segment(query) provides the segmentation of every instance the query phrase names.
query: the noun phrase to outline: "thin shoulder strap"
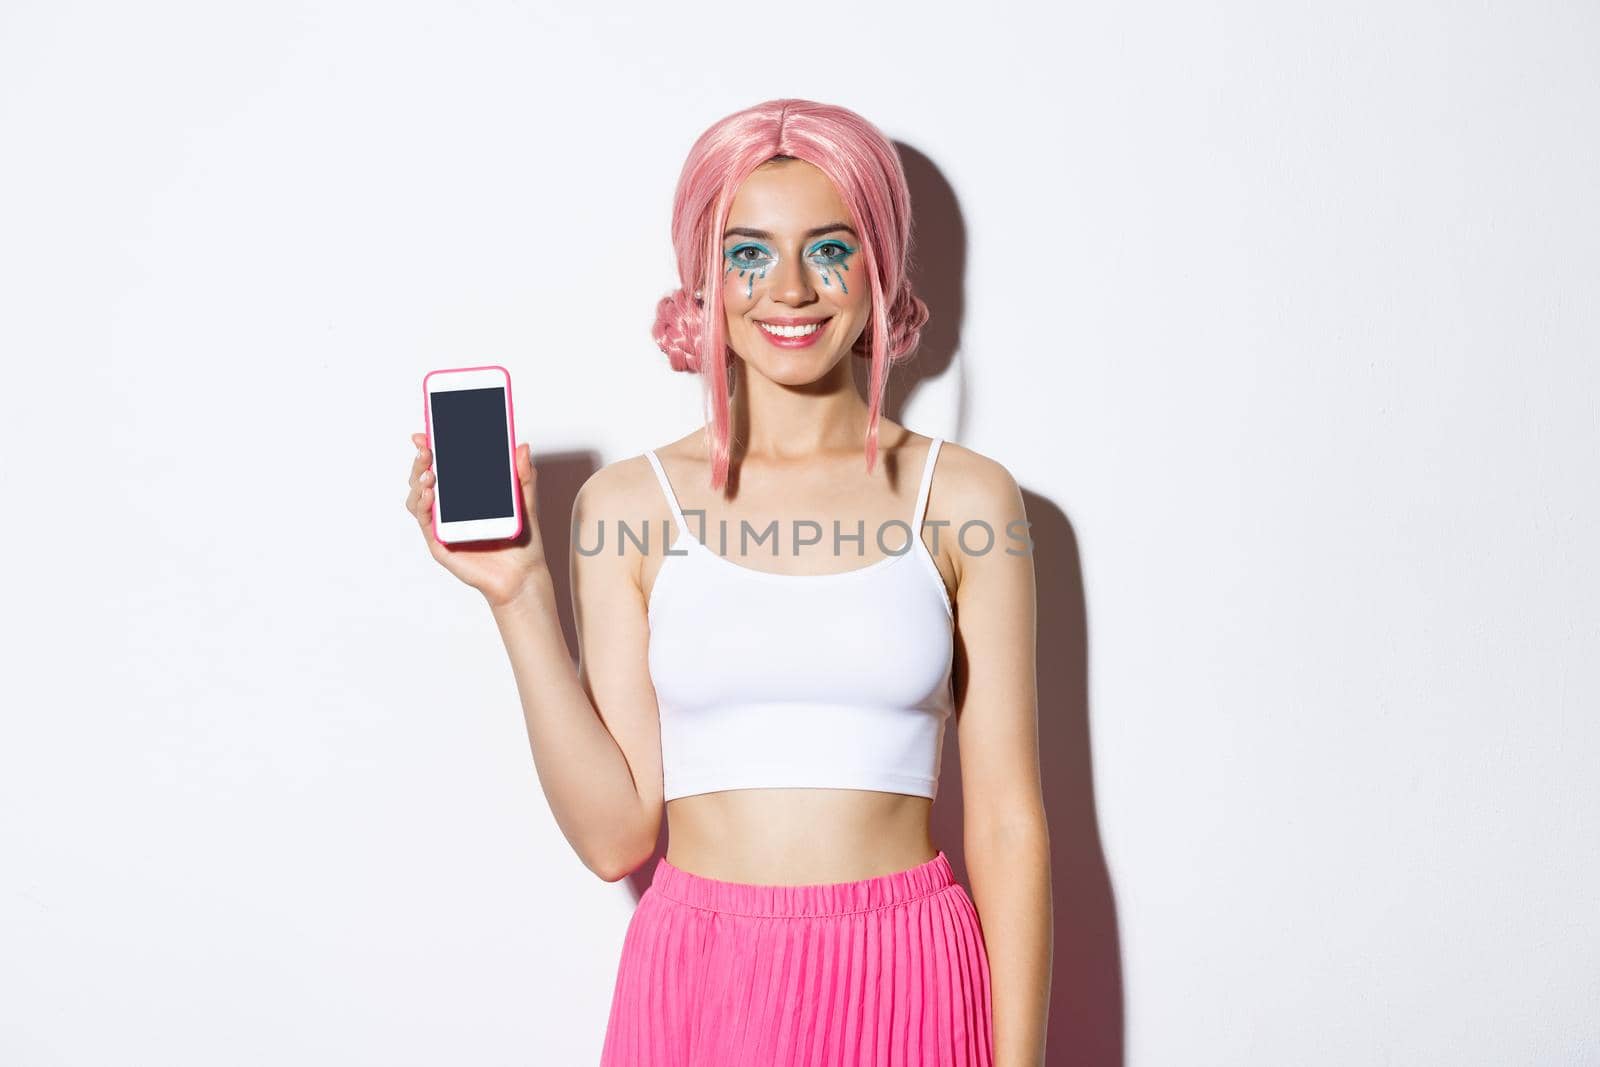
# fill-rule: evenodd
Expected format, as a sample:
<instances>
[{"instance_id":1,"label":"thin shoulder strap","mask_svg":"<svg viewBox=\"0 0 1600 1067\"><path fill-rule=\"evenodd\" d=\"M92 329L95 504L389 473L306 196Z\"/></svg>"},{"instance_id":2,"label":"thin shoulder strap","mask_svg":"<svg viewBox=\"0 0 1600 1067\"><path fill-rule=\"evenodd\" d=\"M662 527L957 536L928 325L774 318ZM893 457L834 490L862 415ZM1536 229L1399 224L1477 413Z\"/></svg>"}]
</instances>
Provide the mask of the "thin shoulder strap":
<instances>
[{"instance_id":1,"label":"thin shoulder strap","mask_svg":"<svg viewBox=\"0 0 1600 1067\"><path fill-rule=\"evenodd\" d=\"M688 536L692 536L663 467L653 450L646 450L645 455L653 468L672 513L675 522L679 531Z\"/></svg>"},{"instance_id":2,"label":"thin shoulder strap","mask_svg":"<svg viewBox=\"0 0 1600 1067\"><path fill-rule=\"evenodd\" d=\"M934 437L930 446L922 475L912 521L913 536L920 538L921 530L930 493L931 482L936 460L943 438Z\"/></svg>"}]
</instances>

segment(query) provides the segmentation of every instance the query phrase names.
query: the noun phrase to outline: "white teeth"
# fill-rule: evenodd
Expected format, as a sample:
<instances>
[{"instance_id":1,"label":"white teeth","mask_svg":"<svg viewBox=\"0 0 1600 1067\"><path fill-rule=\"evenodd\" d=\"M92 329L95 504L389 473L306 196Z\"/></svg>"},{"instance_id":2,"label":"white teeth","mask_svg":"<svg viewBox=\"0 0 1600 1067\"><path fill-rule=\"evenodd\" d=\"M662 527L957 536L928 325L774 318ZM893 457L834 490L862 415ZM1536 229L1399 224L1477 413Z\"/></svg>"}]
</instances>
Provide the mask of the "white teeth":
<instances>
[{"instance_id":1,"label":"white teeth","mask_svg":"<svg viewBox=\"0 0 1600 1067\"><path fill-rule=\"evenodd\" d=\"M819 323L797 326L777 326L764 323L759 323L762 329L776 336L793 338L807 336L817 331L823 324Z\"/></svg>"}]
</instances>

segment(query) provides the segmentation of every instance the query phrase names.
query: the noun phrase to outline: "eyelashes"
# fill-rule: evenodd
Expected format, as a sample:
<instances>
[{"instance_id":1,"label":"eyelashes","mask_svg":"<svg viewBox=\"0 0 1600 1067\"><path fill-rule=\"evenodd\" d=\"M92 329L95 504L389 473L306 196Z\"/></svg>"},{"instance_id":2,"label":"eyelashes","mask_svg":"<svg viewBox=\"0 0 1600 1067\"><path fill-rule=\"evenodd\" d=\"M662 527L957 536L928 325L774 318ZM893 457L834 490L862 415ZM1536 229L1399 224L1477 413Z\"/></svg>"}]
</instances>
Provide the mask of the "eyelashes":
<instances>
[{"instance_id":1,"label":"eyelashes","mask_svg":"<svg viewBox=\"0 0 1600 1067\"><path fill-rule=\"evenodd\" d=\"M765 245L754 242L743 242L725 251L725 257L735 266L753 266L760 270L776 261L776 255ZM813 245L806 256L819 264L830 266L844 262L858 250L837 239L827 239Z\"/></svg>"},{"instance_id":2,"label":"eyelashes","mask_svg":"<svg viewBox=\"0 0 1600 1067\"><path fill-rule=\"evenodd\" d=\"M758 278L764 279L771 268L777 261L777 256L763 243L746 241L724 251L725 273L737 271L739 278L747 281L746 298L752 297L754 281ZM828 238L813 244L805 256L818 270L825 287L831 287L836 279L842 292L848 295L849 291L843 273L848 270L848 260L858 249L839 239Z\"/></svg>"}]
</instances>

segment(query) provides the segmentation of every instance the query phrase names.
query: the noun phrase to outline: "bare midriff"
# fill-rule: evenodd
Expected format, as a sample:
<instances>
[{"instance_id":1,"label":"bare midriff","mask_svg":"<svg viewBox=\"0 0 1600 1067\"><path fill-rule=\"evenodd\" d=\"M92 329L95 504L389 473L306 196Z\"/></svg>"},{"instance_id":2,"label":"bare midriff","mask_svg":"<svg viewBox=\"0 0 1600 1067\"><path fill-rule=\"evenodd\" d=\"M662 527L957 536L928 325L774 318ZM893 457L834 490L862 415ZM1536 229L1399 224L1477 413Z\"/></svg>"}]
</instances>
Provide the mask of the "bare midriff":
<instances>
[{"instance_id":1,"label":"bare midriff","mask_svg":"<svg viewBox=\"0 0 1600 1067\"><path fill-rule=\"evenodd\" d=\"M930 815L933 801L927 797L854 789L766 788L731 790L682 797L667 802L668 862L689 873L724 881L777 885L801 885L853 881L886 875L920 865L936 857L938 849L931 840Z\"/></svg>"}]
</instances>

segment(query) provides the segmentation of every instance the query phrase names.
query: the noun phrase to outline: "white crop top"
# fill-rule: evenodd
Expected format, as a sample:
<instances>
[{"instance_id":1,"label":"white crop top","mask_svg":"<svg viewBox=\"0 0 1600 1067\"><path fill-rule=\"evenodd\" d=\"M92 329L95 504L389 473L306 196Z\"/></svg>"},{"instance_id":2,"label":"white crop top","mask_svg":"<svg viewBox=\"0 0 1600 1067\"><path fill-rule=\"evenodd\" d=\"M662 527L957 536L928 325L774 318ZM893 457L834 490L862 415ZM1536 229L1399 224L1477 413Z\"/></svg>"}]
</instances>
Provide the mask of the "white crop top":
<instances>
[{"instance_id":1,"label":"white crop top","mask_svg":"<svg viewBox=\"0 0 1600 1067\"><path fill-rule=\"evenodd\" d=\"M757 571L720 554L692 533L656 454L646 451L671 509L677 533L650 591L648 666L658 700L665 799L725 790L788 787L850 788L935 797L945 726L952 713L953 613L941 574L920 535L940 439L933 439L924 467L905 551L853 570L814 576ZM894 545L904 538L891 524L882 531L882 543ZM842 547L878 543L879 531L864 525L865 539ZM729 523L729 539L737 542L737 524ZM831 529L820 543L832 545Z\"/></svg>"}]
</instances>

